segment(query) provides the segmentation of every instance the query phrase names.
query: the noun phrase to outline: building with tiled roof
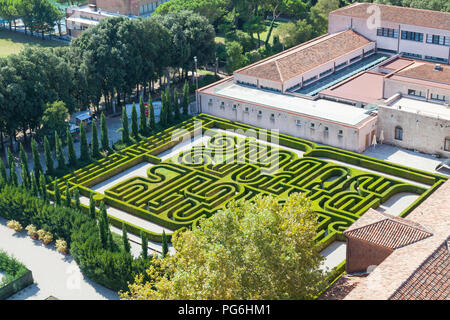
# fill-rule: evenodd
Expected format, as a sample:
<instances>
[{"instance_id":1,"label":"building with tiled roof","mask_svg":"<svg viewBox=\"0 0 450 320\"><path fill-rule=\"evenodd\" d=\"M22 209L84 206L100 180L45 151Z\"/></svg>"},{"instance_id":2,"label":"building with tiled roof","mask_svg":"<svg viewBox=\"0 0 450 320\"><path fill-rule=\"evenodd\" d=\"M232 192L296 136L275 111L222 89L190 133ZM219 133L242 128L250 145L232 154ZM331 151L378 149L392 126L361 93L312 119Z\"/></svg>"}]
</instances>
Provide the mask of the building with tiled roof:
<instances>
[{"instance_id":1,"label":"building with tiled roof","mask_svg":"<svg viewBox=\"0 0 450 320\"><path fill-rule=\"evenodd\" d=\"M330 12L328 30L329 33L334 33L349 29L353 29L370 40L376 42L378 48L394 53L398 53L402 52L406 55L415 58L424 59L435 62L448 64L450 59L450 13L380 4L366 3L356 3Z\"/></svg>"},{"instance_id":2,"label":"building with tiled roof","mask_svg":"<svg viewBox=\"0 0 450 320\"><path fill-rule=\"evenodd\" d=\"M350 236L355 231L388 219L408 226L409 231L394 232L397 227L396 223L390 224L392 229L383 229L388 235L368 236L364 237L369 246L384 248L378 244L382 238L394 238L392 243L398 243L397 248L393 250L377 263L372 263L368 270L370 274L359 282L359 284L344 298L350 300L355 299L410 300L417 299L450 300L450 257L448 244L450 239L450 179L442 185L404 219L400 218L393 219L385 214L373 210L366 213L359 219L344 233L347 237L348 245L355 239ZM372 259L371 252L367 250L365 258L347 253L347 264L358 265L357 259ZM364 261L360 261L359 265L363 266ZM371 263L366 260L365 263Z\"/></svg>"}]
</instances>

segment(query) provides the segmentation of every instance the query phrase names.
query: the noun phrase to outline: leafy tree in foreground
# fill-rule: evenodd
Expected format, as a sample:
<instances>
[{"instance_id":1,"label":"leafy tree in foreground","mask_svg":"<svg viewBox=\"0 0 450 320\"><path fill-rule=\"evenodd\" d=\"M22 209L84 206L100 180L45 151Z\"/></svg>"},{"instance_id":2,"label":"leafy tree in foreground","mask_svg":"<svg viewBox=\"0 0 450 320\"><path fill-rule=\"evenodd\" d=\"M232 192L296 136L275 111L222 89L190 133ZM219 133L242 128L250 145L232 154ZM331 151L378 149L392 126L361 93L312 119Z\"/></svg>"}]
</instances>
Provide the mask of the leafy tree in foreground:
<instances>
[{"instance_id":1,"label":"leafy tree in foreground","mask_svg":"<svg viewBox=\"0 0 450 320\"><path fill-rule=\"evenodd\" d=\"M129 286L129 292L121 294L122 299L240 299L244 300L259 299L312 299L323 289L327 281L326 275L320 268L322 258L314 240L318 224L318 218L309 200L302 194L292 194L283 205L274 197L260 195L249 201L231 202L227 208L215 214L190 230L174 234L173 243L177 254L158 260L165 274L161 275L160 271L151 267L147 271L150 281L144 282L142 274L135 282Z\"/></svg>"}]
</instances>

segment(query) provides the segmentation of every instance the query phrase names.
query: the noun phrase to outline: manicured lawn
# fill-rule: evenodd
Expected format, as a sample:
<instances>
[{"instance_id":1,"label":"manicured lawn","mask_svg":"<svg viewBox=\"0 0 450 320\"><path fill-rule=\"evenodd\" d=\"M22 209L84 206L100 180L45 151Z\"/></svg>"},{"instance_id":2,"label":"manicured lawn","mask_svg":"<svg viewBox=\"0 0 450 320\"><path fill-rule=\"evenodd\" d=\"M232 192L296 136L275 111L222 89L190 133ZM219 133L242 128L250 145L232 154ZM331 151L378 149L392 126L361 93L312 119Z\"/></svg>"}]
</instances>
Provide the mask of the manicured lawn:
<instances>
[{"instance_id":1,"label":"manicured lawn","mask_svg":"<svg viewBox=\"0 0 450 320\"><path fill-rule=\"evenodd\" d=\"M54 47L67 45L64 43L55 41L45 40L41 40L40 38L33 36L27 36L22 33L18 32L11 31L3 29L0 29L0 57L5 57L11 54L16 54L22 51L27 45L37 47Z\"/></svg>"}]
</instances>

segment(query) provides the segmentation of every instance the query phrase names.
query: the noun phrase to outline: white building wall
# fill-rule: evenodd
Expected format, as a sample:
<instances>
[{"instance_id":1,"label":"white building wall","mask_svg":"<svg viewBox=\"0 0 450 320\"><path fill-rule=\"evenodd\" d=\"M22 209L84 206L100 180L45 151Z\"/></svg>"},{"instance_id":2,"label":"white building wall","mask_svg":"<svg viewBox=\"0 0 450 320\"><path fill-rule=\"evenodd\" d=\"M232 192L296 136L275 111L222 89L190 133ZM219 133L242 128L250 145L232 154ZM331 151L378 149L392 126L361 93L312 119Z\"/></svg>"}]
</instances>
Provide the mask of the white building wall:
<instances>
[{"instance_id":1,"label":"white building wall","mask_svg":"<svg viewBox=\"0 0 450 320\"><path fill-rule=\"evenodd\" d=\"M450 95L450 90L446 90L442 88L421 85L404 81L400 81L388 78L384 78L383 98L387 99L391 97L396 93L400 93L404 96L408 96L408 90L412 89L413 90L420 91L424 92L424 100L431 100L431 94L437 94L441 96L446 96L445 102L449 103Z\"/></svg>"}]
</instances>

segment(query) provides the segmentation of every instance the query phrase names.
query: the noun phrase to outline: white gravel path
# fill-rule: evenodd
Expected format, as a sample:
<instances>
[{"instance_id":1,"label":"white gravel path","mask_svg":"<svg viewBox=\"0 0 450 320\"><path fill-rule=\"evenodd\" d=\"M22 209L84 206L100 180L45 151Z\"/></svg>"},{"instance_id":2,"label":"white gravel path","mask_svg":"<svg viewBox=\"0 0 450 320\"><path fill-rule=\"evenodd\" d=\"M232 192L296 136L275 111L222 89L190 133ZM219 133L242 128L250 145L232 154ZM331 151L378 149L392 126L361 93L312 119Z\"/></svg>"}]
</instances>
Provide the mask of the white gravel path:
<instances>
[{"instance_id":1,"label":"white gravel path","mask_svg":"<svg viewBox=\"0 0 450 320\"><path fill-rule=\"evenodd\" d=\"M384 203L380 205L377 209L378 211L387 213L393 215L397 216L401 213L420 196L414 193L404 192L394 194L394 195Z\"/></svg>"},{"instance_id":2,"label":"white gravel path","mask_svg":"<svg viewBox=\"0 0 450 320\"><path fill-rule=\"evenodd\" d=\"M338 265L343 261L346 259L346 243L344 242L339 241L335 241L323 250L319 254L326 258L325 259L321 266L321 269L325 271L326 269L330 270L337 266Z\"/></svg>"},{"instance_id":3,"label":"white gravel path","mask_svg":"<svg viewBox=\"0 0 450 320\"><path fill-rule=\"evenodd\" d=\"M27 266L32 272L35 283L9 298L12 300L42 300L52 295L58 299L69 300L103 300L107 299L118 300L118 294L90 280L82 275L79 268L73 259L71 255L64 255L57 252L54 246L45 246L39 241L32 240L24 231L19 234L6 227L6 220L0 217L0 248L12 255Z\"/></svg>"}]
</instances>

